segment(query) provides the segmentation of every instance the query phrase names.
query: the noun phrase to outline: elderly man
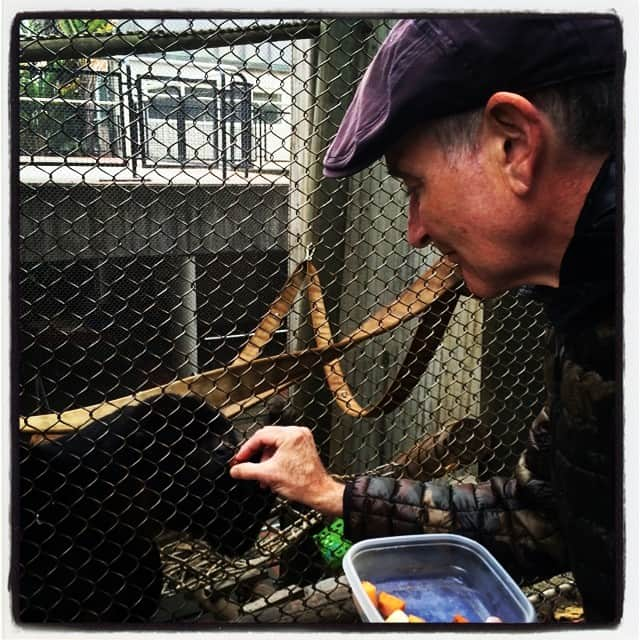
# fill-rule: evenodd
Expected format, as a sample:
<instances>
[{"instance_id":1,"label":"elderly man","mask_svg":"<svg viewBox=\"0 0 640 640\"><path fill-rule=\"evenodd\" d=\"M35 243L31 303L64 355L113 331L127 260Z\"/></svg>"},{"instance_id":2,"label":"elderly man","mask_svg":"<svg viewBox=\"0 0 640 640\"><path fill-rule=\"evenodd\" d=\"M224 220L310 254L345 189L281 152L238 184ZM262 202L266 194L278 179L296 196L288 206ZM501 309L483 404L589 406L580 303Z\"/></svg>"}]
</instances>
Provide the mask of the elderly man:
<instances>
[{"instance_id":1,"label":"elderly man","mask_svg":"<svg viewBox=\"0 0 640 640\"><path fill-rule=\"evenodd\" d=\"M612 624L620 619L621 539L620 490L621 452L616 385L616 173L615 164L617 100L616 83L621 67L619 22L611 16L510 16L442 17L398 21L365 73L324 162L327 177L350 176L384 155L390 173L405 182L409 200L408 240L415 248L433 244L457 263L469 291L484 299L524 285L544 303L550 323L545 370L548 395L545 407L531 429L529 443L511 479L494 478L476 485L438 486L429 482L362 477L344 485L333 480L319 460L311 433L303 428L264 427L238 450L231 473L235 478L256 479L284 497L305 503L329 515L343 515L349 539L426 531L451 531L474 537L491 549L511 572L523 577L572 570L583 598L587 621ZM252 455L262 451L261 463L247 462Z\"/></svg>"}]
</instances>

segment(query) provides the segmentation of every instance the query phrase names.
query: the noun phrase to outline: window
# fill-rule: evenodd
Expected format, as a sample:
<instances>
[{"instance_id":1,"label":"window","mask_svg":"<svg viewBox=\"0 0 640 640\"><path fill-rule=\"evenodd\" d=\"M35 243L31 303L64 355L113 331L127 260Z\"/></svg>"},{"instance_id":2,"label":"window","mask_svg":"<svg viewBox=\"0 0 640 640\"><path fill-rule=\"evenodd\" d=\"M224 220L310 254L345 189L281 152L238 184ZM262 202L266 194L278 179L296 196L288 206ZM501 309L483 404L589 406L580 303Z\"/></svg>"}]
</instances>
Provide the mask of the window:
<instances>
[{"instance_id":1,"label":"window","mask_svg":"<svg viewBox=\"0 0 640 640\"><path fill-rule=\"evenodd\" d=\"M250 85L244 80L236 80L227 85L223 91L222 103L223 143L223 153L232 166L246 168L251 165L252 139L252 121L251 98L252 90Z\"/></svg>"}]
</instances>

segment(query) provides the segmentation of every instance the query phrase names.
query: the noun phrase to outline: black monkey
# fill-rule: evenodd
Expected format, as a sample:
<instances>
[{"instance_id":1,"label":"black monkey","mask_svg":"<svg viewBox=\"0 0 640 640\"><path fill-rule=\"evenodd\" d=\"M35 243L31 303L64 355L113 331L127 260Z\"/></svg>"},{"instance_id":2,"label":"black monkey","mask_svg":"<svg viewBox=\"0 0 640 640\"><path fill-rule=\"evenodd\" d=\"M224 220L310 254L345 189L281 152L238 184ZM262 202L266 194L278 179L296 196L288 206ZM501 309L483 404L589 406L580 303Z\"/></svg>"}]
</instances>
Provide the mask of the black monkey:
<instances>
[{"instance_id":1,"label":"black monkey","mask_svg":"<svg viewBox=\"0 0 640 640\"><path fill-rule=\"evenodd\" d=\"M218 412L196 398L165 395L146 404L133 406L57 440L30 447L21 443L19 465L19 538L17 620L24 622L144 622L157 612L162 582L160 558L154 540L163 530L182 531L206 540L215 550L227 555L239 555L252 545L272 505L272 496L255 483L234 481L228 474L228 463L239 440L231 424Z\"/></svg>"}]
</instances>

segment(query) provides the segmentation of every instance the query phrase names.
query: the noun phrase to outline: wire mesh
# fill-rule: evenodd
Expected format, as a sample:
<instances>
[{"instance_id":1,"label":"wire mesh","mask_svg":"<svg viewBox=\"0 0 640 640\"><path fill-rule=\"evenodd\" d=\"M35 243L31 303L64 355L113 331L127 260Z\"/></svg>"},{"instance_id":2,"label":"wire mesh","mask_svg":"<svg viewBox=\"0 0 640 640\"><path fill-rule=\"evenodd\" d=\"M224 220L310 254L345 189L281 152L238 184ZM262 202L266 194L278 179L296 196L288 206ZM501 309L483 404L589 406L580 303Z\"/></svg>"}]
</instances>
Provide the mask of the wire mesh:
<instances>
[{"instance_id":1,"label":"wire mesh","mask_svg":"<svg viewBox=\"0 0 640 640\"><path fill-rule=\"evenodd\" d=\"M405 195L379 163L350 181L321 180L320 161L362 71L391 25L392 19L172 18L65 19L23 15L16 27L20 48L15 97L19 166L16 310L19 363L18 411L23 417L96 404L229 363L247 340L296 263L312 252L320 273L331 323L344 334L400 291L436 254L412 249L405 243ZM23 621L180 622L354 622L358 619L340 571L327 565L311 538L327 522L315 512L265 496L253 487L228 486L225 459L242 438L262 423L293 422L311 427L325 464L334 474L403 474L393 458L452 420L473 417L485 427L487 445L454 469L434 469L440 482L474 481L511 473L544 397L539 343L544 329L540 306L518 292L488 303L462 297L438 352L408 400L396 412L367 420L341 415L327 391L321 372L314 370L269 406L260 405L229 423L200 403L187 406L175 401L132 408L62 438L52 435L37 445L32 434L20 434L19 528L30 547L20 552L18 618ZM372 401L399 367L414 326L376 337L343 358L343 368L363 403ZM308 308L298 302L268 347L266 355L309 345ZM569 575L551 585L528 587L536 604L573 590Z\"/></svg>"}]
</instances>

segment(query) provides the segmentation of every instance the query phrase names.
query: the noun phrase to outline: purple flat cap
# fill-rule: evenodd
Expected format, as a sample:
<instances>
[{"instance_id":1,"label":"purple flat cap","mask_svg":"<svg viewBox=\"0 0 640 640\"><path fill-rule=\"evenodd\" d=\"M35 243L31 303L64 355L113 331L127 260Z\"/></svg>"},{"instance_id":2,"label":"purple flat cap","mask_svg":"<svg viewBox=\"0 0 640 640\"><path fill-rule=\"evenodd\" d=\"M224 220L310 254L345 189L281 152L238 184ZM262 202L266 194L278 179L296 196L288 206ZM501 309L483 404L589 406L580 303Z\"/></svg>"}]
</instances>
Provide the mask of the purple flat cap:
<instances>
[{"instance_id":1,"label":"purple flat cap","mask_svg":"<svg viewBox=\"0 0 640 640\"><path fill-rule=\"evenodd\" d=\"M347 176L365 168L383 155L390 140L395 140L418 122L479 107L496 91L522 92L594 75L613 72L620 57L621 30L618 18L611 15L505 15L465 17L461 16L402 20L393 27L366 71L335 137L324 158L324 174L329 177Z\"/></svg>"}]
</instances>

